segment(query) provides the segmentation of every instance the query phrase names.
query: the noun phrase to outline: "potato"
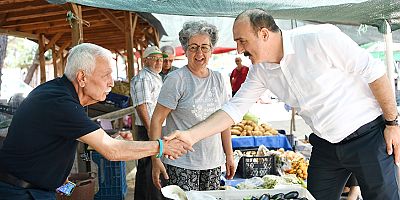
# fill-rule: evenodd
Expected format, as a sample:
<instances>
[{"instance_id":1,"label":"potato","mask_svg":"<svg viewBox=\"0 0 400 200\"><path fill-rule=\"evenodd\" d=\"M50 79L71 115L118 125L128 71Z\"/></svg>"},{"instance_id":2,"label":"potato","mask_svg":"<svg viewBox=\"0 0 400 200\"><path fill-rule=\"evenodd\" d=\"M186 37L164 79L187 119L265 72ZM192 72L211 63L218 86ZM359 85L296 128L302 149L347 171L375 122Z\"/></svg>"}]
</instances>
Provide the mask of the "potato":
<instances>
[{"instance_id":1,"label":"potato","mask_svg":"<svg viewBox=\"0 0 400 200\"><path fill-rule=\"evenodd\" d=\"M230 129L234 130L233 129L240 131L240 132L243 131L243 128L239 126L236 126L236 125Z\"/></svg>"},{"instance_id":2,"label":"potato","mask_svg":"<svg viewBox=\"0 0 400 200\"><path fill-rule=\"evenodd\" d=\"M253 129L253 127L249 125L245 125L244 128L245 130L252 131Z\"/></svg>"},{"instance_id":3,"label":"potato","mask_svg":"<svg viewBox=\"0 0 400 200\"><path fill-rule=\"evenodd\" d=\"M234 135L240 135L241 133L241 131L235 129L231 129L231 134Z\"/></svg>"},{"instance_id":4,"label":"potato","mask_svg":"<svg viewBox=\"0 0 400 200\"><path fill-rule=\"evenodd\" d=\"M262 134L262 132L260 131L255 130L251 132L253 133L252 134L255 136L261 136Z\"/></svg>"}]
</instances>

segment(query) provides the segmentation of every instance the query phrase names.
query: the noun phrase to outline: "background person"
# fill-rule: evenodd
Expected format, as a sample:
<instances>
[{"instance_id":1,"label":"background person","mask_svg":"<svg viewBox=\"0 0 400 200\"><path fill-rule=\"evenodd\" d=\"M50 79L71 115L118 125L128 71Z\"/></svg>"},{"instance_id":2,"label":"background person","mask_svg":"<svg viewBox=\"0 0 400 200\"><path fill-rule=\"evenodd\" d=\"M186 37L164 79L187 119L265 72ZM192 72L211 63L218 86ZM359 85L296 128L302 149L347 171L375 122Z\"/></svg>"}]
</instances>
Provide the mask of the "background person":
<instances>
[{"instance_id":1,"label":"background person","mask_svg":"<svg viewBox=\"0 0 400 200\"><path fill-rule=\"evenodd\" d=\"M331 200L338 200L349 175L354 174L360 186L363 198L369 200L382 199L399 200L396 164L400 166L400 128L397 120L398 116L395 99L391 89L391 84L385 73L385 68L382 62L374 58L335 26L329 24L304 26L288 31L281 31L272 17L263 9L252 9L243 12L235 20L233 28L234 39L237 43L238 52L250 57L254 65L251 69L245 82L237 94L219 111L212 115L205 121L186 131L177 131L170 138L177 137L192 144L230 126L235 122L239 122L243 115L262 93L269 89L280 99L296 109L298 113L312 129L314 133L310 135L309 141L313 146L308 173L307 188L316 199Z\"/></svg>"},{"instance_id":2,"label":"background person","mask_svg":"<svg viewBox=\"0 0 400 200\"><path fill-rule=\"evenodd\" d=\"M221 74L208 68L208 62L212 55L212 49L216 44L218 37L218 31L215 26L202 21L198 22L189 22L184 24L182 29L179 33L179 39L188 59L188 65L181 68L168 75L161 90L157 105L152 118L150 137L154 139L162 137L161 125L166 118L167 120L167 133L171 132L175 130L186 129L205 119L211 114L220 108L229 98L225 83ZM216 132L211 136L200 141L193 146L194 151L176 160L164 159L165 168L160 159L152 157L153 169L153 182L159 188L161 188L160 179L161 174L166 179L166 185L177 185L184 190L196 190L200 191L207 190L215 190L219 188L221 172L221 167L225 162L228 179L232 178L235 172L234 165L230 130L229 127L224 130Z\"/></svg>"},{"instance_id":3,"label":"background person","mask_svg":"<svg viewBox=\"0 0 400 200\"><path fill-rule=\"evenodd\" d=\"M165 54L169 56L166 58L164 58L163 63L162 70L159 74L162 78L163 82L164 81L167 74L177 69L179 69L178 68L172 65L172 64L175 59L175 51L174 47L170 46L171 45L167 45L162 47L161 46L161 51L164 55Z\"/></svg>"},{"instance_id":4,"label":"background person","mask_svg":"<svg viewBox=\"0 0 400 200\"><path fill-rule=\"evenodd\" d=\"M148 133L150 129L150 122L154 109L156 105L158 96L163 83L160 74L163 63L163 58L167 58L167 55L162 53L157 46L151 46L146 48L143 54L144 63L144 67L131 81L131 91L132 103L135 108L135 122L137 133L137 137L139 141L149 141ZM163 199L161 192L153 185L151 173L151 161L150 157L144 157L146 158L139 159L136 173L134 199L151 200Z\"/></svg>"},{"instance_id":5,"label":"background person","mask_svg":"<svg viewBox=\"0 0 400 200\"><path fill-rule=\"evenodd\" d=\"M232 89L232 98L240 88L242 84L245 80L249 69L247 66L242 65L242 61L240 57L236 57L235 59L236 67L232 72L230 76L230 81Z\"/></svg>"},{"instance_id":6,"label":"background person","mask_svg":"<svg viewBox=\"0 0 400 200\"><path fill-rule=\"evenodd\" d=\"M56 198L55 189L63 184L66 180L74 162L78 140L91 146L106 158L110 160L131 160L159 154L159 141L137 142L113 139L109 135L87 116L84 106L105 100L106 96L114 85L112 77L112 69L113 57L110 51L93 44L84 43L76 46L70 50L67 60L64 76L47 82L35 88L21 104L14 115L6 138L0 151L0 199L47 199L51 200ZM164 154L177 157L184 153L184 144L178 141L164 142ZM132 135L123 135L128 139L132 139Z\"/></svg>"}]
</instances>

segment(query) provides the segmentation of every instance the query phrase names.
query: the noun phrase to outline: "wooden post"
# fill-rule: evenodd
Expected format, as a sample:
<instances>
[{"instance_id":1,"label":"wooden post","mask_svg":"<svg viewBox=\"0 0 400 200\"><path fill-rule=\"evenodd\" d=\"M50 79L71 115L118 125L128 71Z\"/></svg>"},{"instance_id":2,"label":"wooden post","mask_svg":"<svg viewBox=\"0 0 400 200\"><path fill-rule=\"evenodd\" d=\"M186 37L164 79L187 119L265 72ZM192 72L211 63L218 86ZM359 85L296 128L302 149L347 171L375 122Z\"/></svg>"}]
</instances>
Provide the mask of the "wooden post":
<instances>
[{"instance_id":1,"label":"wooden post","mask_svg":"<svg viewBox=\"0 0 400 200\"><path fill-rule=\"evenodd\" d=\"M65 70L64 71L65 67L65 63L64 60L65 62L64 55L64 50L71 45L71 42L69 41L67 42L66 42L60 47L58 52L57 57L60 58L60 71L61 75L63 75Z\"/></svg>"},{"instance_id":2,"label":"wooden post","mask_svg":"<svg viewBox=\"0 0 400 200\"><path fill-rule=\"evenodd\" d=\"M52 58L53 64L54 74L54 78L57 78L58 76L58 67L57 62L58 56L57 58L58 53L56 51L56 46L55 43L52 47Z\"/></svg>"},{"instance_id":3,"label":"wooden post","mask_svg":"<svg viewBox=\"0 0 400 200\"><path fill-rule=\"evenodd\" d=\"M46 82L46 77L45 60L44 54L45 52L45 39L44 34L40 34L39 37L38 44L39 42L39 54L40 72L40 83L42 83Z\"/></svg>"},{"instance_id":4,"label":"wooden post","mask_svg":"<svg viewBox=\"0 0 400 200\"><path fill-rule=\"evenodd\" d=\"M71 3L71 5L72 11L76 19L73 19L71 20L72 24L72 32L71 30L72 36L72 46L75 46L79 44L83 43L83 35L82 16L82 10L81 6L74 3Z\"/></svg>"},{"instance_id":5,"label":"wooden post","mask_svg":"<svg viewBox=\"0 0 400 200\"><path fill-rule=\"evenodd\" d=\"M296 112L295 108L292 108L291 110L291 114L290 129L290 135L294 134L293 133L293 131L296 131L295 120L295 116Z\"/></svg>"},{"instance_id":6,"label":"wooden post","mask_svg":"<svg viewBox=\"0 0 400 200\"><path fill-rule=\"evenodd\" d=\"M127 67L127 77L130 81L134 74L133 72L134 68L133 61L134 63L133 56L133 37L134 31L132 25L132 16L131 12L127 11L125 11L125 27L124 25L125 31L125 41L126 45L128 66Z\"/></svg>"},{"instance_id":7,"label":"wooden post","mask_svg":"<svg viewBox=\"0 0 400 200\"><path fill-rule=\"evenodd\" d=\"M62 51L60 54L60 59L61 69L61 73L64 74L65 70L65 61L64 54Z\"/></svg>"},{"instance_id":8,"label":"wooden post","mask_svg":"<svg viewBox=\"0 0 400 200\"><path fill-rule=\"evenodd\" d=\"M156 46L160 47L159 44L160 46L159 36L158 32L156 28L152 28L155 30L153 30L155 43Z\"/></svg>"}]
</instances>

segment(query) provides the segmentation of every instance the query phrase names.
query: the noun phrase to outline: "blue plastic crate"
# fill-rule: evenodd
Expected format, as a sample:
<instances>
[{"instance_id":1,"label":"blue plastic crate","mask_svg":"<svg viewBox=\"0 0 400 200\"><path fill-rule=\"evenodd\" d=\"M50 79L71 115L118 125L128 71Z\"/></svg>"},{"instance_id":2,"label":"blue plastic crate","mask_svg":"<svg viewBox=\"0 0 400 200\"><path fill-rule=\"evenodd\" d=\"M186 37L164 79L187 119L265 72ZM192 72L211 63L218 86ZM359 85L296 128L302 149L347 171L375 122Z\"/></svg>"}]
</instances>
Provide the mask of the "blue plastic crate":
<instances>
[{"instance_id":1,"label":"blue plastic crate","mask_svg":"<svg viewBox=\"0 0 400 200\"><path fill-rule=\"evenodd\" d=\"M120 108L127 108L129 105L129 96L122 95L110 92L107 96L105 101L108 103L112 104Z\"/></svg>"},{"instance_id":2,"label":"blue plastic crate","mask_svg":"<svg viewBox=\"0 0 400 200\"><path fill-rule=\"evenodd\" d=\"M124 199L127 192L126 175L126 161L110 161L105 158L97 152L93 151L92 154L92 159L98 166L98 175L99 191L95 195L94 199L99 200L120 200Z\"/></svg>"}]
</instances>

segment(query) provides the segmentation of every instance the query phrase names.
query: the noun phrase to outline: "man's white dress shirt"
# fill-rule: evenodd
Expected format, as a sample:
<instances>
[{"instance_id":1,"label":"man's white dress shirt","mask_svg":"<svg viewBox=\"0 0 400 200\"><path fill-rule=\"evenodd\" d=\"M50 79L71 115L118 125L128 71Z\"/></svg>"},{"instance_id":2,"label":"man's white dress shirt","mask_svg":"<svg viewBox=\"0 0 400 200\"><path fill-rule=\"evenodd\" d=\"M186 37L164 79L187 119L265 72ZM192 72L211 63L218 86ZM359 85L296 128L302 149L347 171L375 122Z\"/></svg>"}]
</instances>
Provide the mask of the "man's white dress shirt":
<instances>
[{"instance_id":1,"label":"man's white dress shirt","mask_svg":"<svg viewBox=\"0 0 400 200\"><path fill-rule=\"evenodd\" d=\"M262 63L254 65L250 70L246 80L238 92L223 108L235 122L239 122L250 107L267 89L271 90L277 97L296 109L298 113L313 130L316 135L332 143L339 142L363 125L373 120L382 114L381 108L372 93L368 84L383 76L385 72L385 68L382 62L374 58L335 26L328 24L322 25L310 25L282 32L284 53L280 64Z\"/></svg>"}]
</instances>

